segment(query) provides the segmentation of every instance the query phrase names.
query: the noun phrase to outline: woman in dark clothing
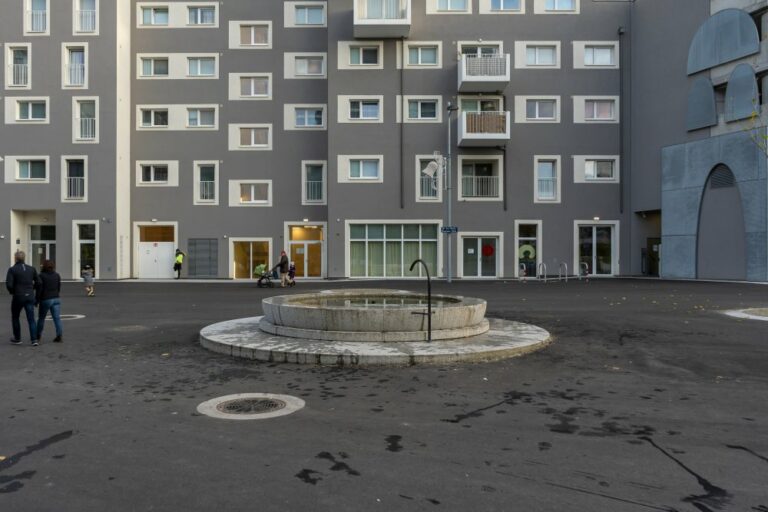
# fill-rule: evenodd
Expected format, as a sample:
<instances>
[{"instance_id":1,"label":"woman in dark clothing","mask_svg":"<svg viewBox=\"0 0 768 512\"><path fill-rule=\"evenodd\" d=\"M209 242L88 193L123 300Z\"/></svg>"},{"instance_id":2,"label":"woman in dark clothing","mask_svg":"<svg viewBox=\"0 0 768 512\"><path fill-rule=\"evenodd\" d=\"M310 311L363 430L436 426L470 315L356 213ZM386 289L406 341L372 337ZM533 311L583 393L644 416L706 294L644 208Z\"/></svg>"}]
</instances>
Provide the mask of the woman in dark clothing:
<instances>
[{"instance_id":1,"label":"woman in dark clothing","mask_svg":"<svg viewBox=\"0 0 768 512\"><path fill-rule=\"evenodd\" d=\"M56 331L56 336L53 341L56 342L62 342L62 330L60 314L61 312L60 296L61 282L61 277L55 270L55 264L50 260L43 261L42 271L39 275L40 281L40 285L37 291L37 302L39 306L38 321L37 325L38 339L42 340L42 334L47 314L50 310Z\"/></svg>"}]
</instances>

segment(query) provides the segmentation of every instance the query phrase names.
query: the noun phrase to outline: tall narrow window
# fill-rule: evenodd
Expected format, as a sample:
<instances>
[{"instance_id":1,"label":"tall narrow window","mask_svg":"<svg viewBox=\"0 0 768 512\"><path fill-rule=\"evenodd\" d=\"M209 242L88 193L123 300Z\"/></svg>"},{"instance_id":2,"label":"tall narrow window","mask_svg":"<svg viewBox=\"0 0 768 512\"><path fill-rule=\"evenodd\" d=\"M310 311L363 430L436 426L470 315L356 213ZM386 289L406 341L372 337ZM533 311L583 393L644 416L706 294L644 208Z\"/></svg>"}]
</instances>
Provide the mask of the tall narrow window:
<instances>
[{"instance_id":1,"label":"tall narrow window","mask_svg":"<svg viewBox=\"0 0 768 512\"><path fill-rule=\"evenodd\" d=\"M95 101L89 100L77 101L77 113L76 126L78 131L77 134L77 139L85 141L91 141L96 139L96 114Z\"/></svg>"},{"instance_id":2,"label":"tall narrow window","mask_svg":"<svg viewBox=\"0 0 768 512\"><path fill-rule=\"evenodd\" d=\"M77 31L83 33L94 33L97 29L97 11L96 0L77 0L76 25Z\"/></svg>"},{"instance_id":3,"label":"tall narrow window","mask_svg":"<svg viewBox=\"0 0 768 512\"><path fill-rule=\"evenodd\" d=\"M31 0L30 5L30 10L28 13L28 31L31 33L44 33L48 31L48 5L46 0Z\"/></svg>"},{"instance_id":4,"label":"tall narrow window","mask_svg":"<svg viewBox=\"0 0 768 512\"><path fill-rule=\"evenodd\" d=\"M188 25L215 25L215 6L205 6L203 7L188 7Z\"/></svg>"},{"instance_id":5,"label":"tall narrow window","mask_svg":"<svg viewBox=\"0 0 768 512\"><path fill-rule=\"evenodd\" d=\"M83 160L79 159L75 160L66 160L66 178L67 182L66 187L66 199L71 200L81 200L85 198L86 186L85 164Z\"/></svg>"},{"instance_id":6,"label":"tall narrow window","mask_svg":"<svg viewBox=\"0 0 768 512\"><path fill-rule=\"evenodd\" d=\"M207 164L198 166L199 185L198 190L198 202L214 202L217 200L216 189L216 166Z\"/></svg>"},{"instance_id":7,"label":"tall narrow window","mask_svg":"<svg viewBox=\"0 0 768 512\"><path fill-rule=\"evenodd\" d=\"M440 184L440 176L441 170L439 165L434 159L421 159L419 162L418 187L418 199L433 201L439 200Z\"/></svg>"},{"instance_id":8,"label":"tall narrow window","mask_svg":"<svg viewBox=\"0 0 768 512\"><path fill-rule=\"evenodd\" d=\"M65 72L65 85L78 87L86 85L86 72L85 49L81 47L71 47L67 49L67 62Z\"/></svg>"},{"instance_id":9,"label":"tall narrow window","mask_svg":"<svg viewBox=\"0 0 768 512\"><path fill-rule=\"evenodd\" d=\"M557 162L554 160L539 160L537 163L537 199L540 201L554 201L558 200L557 193L558 188L557 183Z\"/></svg>"},{"instance_id":10,"label":"tall narrow window","mask_svg":"<svg viewBox=\"0 0 768 512\"><path fill-rule=\"evenodd\" d=\"M12 66L10 80L10 86L25 87L30 84L29 77L29 50L26 48L11 48L10 50L12 61Z\"/></svg>"},{"instance_id":11,"label":"tall narrow window","mask_svg":"<svg viewBox=\"0 0 768 512\"><path fill-rule=\"evenodd\" d=\"M304 166L305 180L304 198L306 203L325 203L324 191L325 189L324 178L324 166L321 164L307 164Z\"/></svg>"}]
</instances>

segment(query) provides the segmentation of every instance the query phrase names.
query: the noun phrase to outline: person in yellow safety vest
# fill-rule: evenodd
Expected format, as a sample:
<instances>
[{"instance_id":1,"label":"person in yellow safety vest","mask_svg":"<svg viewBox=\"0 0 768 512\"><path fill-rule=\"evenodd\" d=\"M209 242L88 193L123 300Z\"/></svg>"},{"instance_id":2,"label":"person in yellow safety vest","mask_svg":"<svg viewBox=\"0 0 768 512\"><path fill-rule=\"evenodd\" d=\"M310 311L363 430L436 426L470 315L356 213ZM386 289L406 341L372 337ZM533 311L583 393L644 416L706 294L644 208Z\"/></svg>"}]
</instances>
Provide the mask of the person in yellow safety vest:
<instances>
[{"instance_id":1,"label":"person in yellow safety vest","mask_svg":"<svg viewBox=\"0 0 768 512\"><path fill-rule=\"evenodd\" d=\"M175 256L175 260L173 268L177 275L176 279L180 279L183 262L185 255L180 249L176 249Z\"/></svg>"}]
</instances>

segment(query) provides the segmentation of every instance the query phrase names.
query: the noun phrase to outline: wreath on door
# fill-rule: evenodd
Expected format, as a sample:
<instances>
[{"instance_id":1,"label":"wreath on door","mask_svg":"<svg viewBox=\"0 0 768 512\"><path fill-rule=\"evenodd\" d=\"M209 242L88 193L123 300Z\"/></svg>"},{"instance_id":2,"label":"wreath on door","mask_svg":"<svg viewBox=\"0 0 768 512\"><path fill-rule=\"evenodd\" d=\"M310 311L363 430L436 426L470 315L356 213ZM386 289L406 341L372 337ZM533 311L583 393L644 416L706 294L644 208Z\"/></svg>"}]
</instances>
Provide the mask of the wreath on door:
<instances>
[{"instance_id":1,"label":"wreath on door","mask_svg":"<svg viewBox=\"0 0 768 512\"><path fill-rule=\"evenodd\" d=\"M493 245L489 244L484 244L486 245L483 245L481 250L484 257L490 257L494 255L495 251L495 249Z\"/></svg>"}]
</instances>

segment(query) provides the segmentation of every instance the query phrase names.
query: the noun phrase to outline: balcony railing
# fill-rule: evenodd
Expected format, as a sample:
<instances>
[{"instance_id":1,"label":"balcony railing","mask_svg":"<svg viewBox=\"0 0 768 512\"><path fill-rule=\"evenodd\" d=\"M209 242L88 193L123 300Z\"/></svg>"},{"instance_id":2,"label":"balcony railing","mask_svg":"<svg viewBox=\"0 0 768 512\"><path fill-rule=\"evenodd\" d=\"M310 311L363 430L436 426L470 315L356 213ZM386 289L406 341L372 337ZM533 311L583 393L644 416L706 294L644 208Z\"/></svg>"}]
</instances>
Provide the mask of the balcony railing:
<instances>
[{"instance_id":1,"label":"balcony railing","mask_svg":"<svg viewBox=\"0 0 768 512\"><path fill-rule=\"evenodd\" d=\"M322 202L324 198L323 197L323 181L311 181L307 180L306 183L306 202Z\"/></svg>"},{"instance_id":2,"label":"balcony railing","mask_svg":"<svg viewBox=\"0 0 768 512\"><path fill-rule=\"evenodd\" d=\"M78 120L79 130L78 139L83 140L94 140L96 137L96 118L79 118Z\"/></svg>"},{"instance_id":3,"label":"balcony railing","mask_svg":"<svg viewBox=\"0 0 768 512\"><path fill-rule=\"evenodd\" d=\"M87 33L91 33L96 31L96 14L97 14L95 10L79 10L77 13L77 18L78 22L77 29L80 32Z\"/></svg>"},{"instance_id":4,"label":"balcony railing","mask_svg":"<svg viewBox=\"0 0 768 512\"><path fill-rule=\"evenodd\" d=\"M507 112L466 112L466 134L507 134Z\"/></svg>"},{"instance_id":5,"label":"balcony railing","mask_svg":"<svg viewBox=\"0 0 768 512\"><path fill-rule=\"evenodd\" d=\"M42 33L47 31L47 10L33 10L28 12L29 22L29 32L34 33Z\"/></svg>"},{"instance_id":6,"label":"balcony railing","mask_svg":"<svg viewBox=\"0 0 768 512\"><path fill-rule=\"evenodd\" d=\"M485 56L479 57L471 55L464 55L465 65L465 75L473 77L504 77L507 73L507 59L505 55L491 56Z\"/></svg>"},{"instance_id":7,"label":"balcony railing","mask_svg":"<svg viewBox=\"0 0 768 512\"><path fill-rule=\"evenodd\" d=\"M69 64L67 67L67 85L74 86L80 86L85 84L85 64Z\"/></svg>"},{"instance_id":8,"label":"balcony railing","mask_svg":"<svg viewBox=\"0 0 768 512\"><path fill-rule=\"evenodd\" d=\"M462 198L499 198L499 176L462 176Z\"/></svg>"},{"instance_id":9,"label":"balcony railing","mask_svg":"<svg viewBox=\"0 0 768 512\"><path fill-rule=\"evenodd\" d=\"M85 177L67 177L67 199L83 199L85 196Z\"/></svg>"},{"instance_id":10,"label":"balcony railing","mask_svg":"<svg viewBox=\"0 0 768 512\"><path fill-rule=\"evenodd\" d=\"M550 178L538 178L538 200L555 200L557 197L556 192L557 182L557 178L552 177Z\"/></svg>"},{"instance_id":11,"label":"balcony railing","mask_svg":"<svg viewBox=\"0 0 768 512\"><path fill-rule=\"evenodd\" d=\"M202 201L216 201L216 181L200 181L199 188L199 199Z\"/></svg>"},{"instance_id":12,"label":"balcony railing","mask_svg":"<svg viewBox=\"0 0 768 512\"><path fill-rule=\"evenodd\" d=\"M439 187L438 180L436 177L424 176L420 176L420 198L425 199L437 199L438 197Z\"/></svg>"},{"instance_id":13,"label":"balcony railing","mask_svg":"<svg viewBox=\"0 0 768 512\"><path fill-rule=\"evenodd\" d=\"M467 55L462 55L458 68L459 90L463 92L492 92L504 90L510 81L510 54L496 54L487 56Z\"/></svg>"},{"instance_id":14,"label":"balcony railing","mask_svg":"<svg viewBox=\"0 0 768 512\"><path fill-rule=\"evenodd\" d=\"M12 71L12 86L25 86L29 84L29 69L28 64L13 64Z\"/></svg>"}]
</instances>

